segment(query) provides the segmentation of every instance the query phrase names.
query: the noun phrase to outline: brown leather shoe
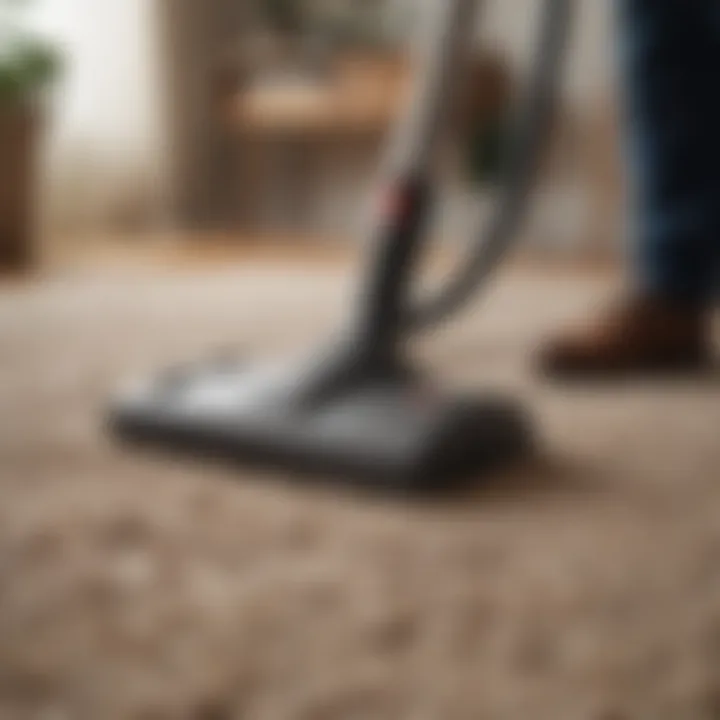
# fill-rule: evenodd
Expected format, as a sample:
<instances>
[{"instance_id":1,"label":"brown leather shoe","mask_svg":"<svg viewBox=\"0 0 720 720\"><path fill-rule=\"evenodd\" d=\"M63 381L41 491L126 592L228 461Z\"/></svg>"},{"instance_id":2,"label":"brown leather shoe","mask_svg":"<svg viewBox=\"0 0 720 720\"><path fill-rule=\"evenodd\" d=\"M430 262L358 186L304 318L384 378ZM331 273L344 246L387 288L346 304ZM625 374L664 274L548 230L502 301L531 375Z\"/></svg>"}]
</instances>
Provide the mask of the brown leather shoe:
<instances>
[{"instance_id":1,"label":"brown leather shoe","mask_svg":"<svg viewBox=\"0 0 720 720\"><path fill-rule=\"evenodd\" d=\"M710 313L701 309L683 306L659 298L635 296L622 301L574 332L570 332L551 342L540 351L539 358L540 371L552 378L585 378L624 375L639 375L668 372L697 370L710 363L711 348Z\"/></svg>"}]
</instances>

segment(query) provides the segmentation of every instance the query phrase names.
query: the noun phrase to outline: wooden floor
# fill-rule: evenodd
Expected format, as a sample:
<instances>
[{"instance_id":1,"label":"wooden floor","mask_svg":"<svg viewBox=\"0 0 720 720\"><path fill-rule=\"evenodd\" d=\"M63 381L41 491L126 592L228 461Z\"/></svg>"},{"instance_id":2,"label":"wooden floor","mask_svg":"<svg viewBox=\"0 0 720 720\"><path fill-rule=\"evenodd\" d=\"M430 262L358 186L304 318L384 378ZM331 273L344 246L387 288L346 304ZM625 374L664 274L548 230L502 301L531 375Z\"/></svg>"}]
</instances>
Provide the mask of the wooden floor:
<instances>
[{"instance_id":1,"label":"wooden floor","mask_svg":"<svg viewBox=\"0 0 720 720\"><path fill-rule=\"evenodd\" d=\"M289 263L346 263L358 256L347 243L331 238L325 238L275 234L267 235L241 235L216 233L194 234L165 234L129 235L96 237L59 241L55 250L46 252L45 268L54 269L151 268L172 271L258 261Z\"/></svg>"},{"instance_id":2,"label":"wooden floor","mask_svg":"<svg viewBox=\"0 0 720 720\"><path fill-rule=\"evenodd\" d=\"M361 263L361 249L341 239L274 234L268 235L209 234L166 234L76 237L71 240L63 239L45 243L46 250L37 272L24 276L0 275L2 283L21 281L27 278L70 272L88 272L149 270L174 273L225 267L249 262L316 266L330 264L340 267ZM606 274L616 271L617 262L607 257L554 256L520 251L514 253L509 264L516 268L561 275L572 273ZM432 265L455 267L459 259L457 253L442 248L430 255Z\"/></svg>"}]
</instances>

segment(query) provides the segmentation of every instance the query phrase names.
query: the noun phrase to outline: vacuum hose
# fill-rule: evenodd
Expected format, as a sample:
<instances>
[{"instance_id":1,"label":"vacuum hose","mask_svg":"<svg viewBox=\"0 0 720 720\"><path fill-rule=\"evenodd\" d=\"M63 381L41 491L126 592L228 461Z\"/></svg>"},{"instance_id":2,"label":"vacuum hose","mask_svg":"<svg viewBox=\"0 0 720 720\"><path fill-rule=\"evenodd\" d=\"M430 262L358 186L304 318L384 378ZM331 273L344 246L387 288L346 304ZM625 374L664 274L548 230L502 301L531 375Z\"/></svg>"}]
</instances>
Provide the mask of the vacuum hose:
<instances>
[{"instance_id":1,"label":"vacuum hose","mask_svg":"<svg viewBox=\"0 0 720 720\"><path fill-rule=\"evenodd\" d=\"M421 330L441 322L462 307L484 286L517 237L535 184L538 164L552 124L563 63L570 35L574 0L545 0L533 73L521 104L509 144L497 208L487 227L481 234L458 274L447 286L428 299L418 301L415 306L407 308L404 320L410 330Z\"/></svg>"}]
</instances>

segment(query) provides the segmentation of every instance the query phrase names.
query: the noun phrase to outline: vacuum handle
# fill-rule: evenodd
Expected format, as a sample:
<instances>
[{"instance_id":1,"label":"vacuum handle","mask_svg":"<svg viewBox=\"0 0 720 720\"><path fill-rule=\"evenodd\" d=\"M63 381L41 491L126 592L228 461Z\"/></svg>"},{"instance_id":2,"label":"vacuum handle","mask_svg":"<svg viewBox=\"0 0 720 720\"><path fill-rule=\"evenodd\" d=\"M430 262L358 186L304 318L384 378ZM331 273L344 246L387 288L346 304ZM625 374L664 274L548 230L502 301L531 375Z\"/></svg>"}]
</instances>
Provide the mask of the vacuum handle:
<instances>
[{"instance_id":1,"label":"vacuum handle","mask_svg":"<svg viewBox=\"0 0 720 720\"><path fill-rule=\"evenodd\" d=\"M416 82L411 91L408 105L390 140L386 169L390 177L399 178L432 175L438 140L452 111L454 101L471 59L479 12L483 0L429 0L430 12L415 51Z\"/></svg>"},{"instance_id":2,"label":"vacuum handle","mask_svg":"<svg viewBox=\"0 0 720 720\"><path fill-rule=\"evenodd\" d=\"M365 288L366 295L360 300L364 315L361 320L360 342L374 354L393 353L401 333L407 309L406 300L411 288L412 270L416 265L420 255L433 200L431 183L425 177L418 175L401 180L387 190L385 196L380 199L379 219L380 225L373 270Z\"/></svg>"},{"instance_id":3,"label":"vacuum handle","mask_svg":"<svg viewBox=\"0 0 720 720\"><path fill-rule=\"evenodd\" d=\"M471 54L475 32L478 0L432 0L425 36L419 45L418 78L406 112L395 133L383 175L391 179L381 183L382 193L372 219L371 240L376 247L367 278L365 295L361 298L360 341L366 345L392 351L402 335L403 318L406 314L411 277L421 250L431 206L431 191L435 160L441 132L452 111L454 97Z\"/></svg>"},{"instance_id":4,"label":"vacuum handle","mask_svg":"<svg viewBox=\"0 0 720 720\"><path fill-rule=\"evenodd\" d=\"M432 296L408 305L404 321L405 331L422 330L437 324L460 309L473 298L477 290L484 287L494 271L519 235L538 176L539 164L545 144L552 128L572 26L576 0L544 0L534 62L530 79L519 109L507 151L496 209L484 231L479 231L471 249L454 278Z\"/></svg>"}]
</instances>

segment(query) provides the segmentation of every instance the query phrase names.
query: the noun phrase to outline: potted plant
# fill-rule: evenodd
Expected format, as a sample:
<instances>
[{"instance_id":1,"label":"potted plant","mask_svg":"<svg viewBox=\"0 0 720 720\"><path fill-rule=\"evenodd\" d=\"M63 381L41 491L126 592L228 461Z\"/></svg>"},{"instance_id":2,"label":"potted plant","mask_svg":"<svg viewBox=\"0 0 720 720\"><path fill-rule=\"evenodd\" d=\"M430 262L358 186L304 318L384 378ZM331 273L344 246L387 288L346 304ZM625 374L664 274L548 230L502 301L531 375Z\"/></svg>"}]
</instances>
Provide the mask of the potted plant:
<instances>
[{"instance_id":1,"label":"potted plant","mask_svg":"<svg viewBox=\"0 0 720 720\"><path fill-rule=\"evenodd\" d=\"M21 270L29 268L33 263L35 246L33 234L37 194L35 182L35 167L41 134L40 127L42 99L47 89L58 74L61 62L59 54L52 46L26 30L22 23L22 12L27 4L21 0L0 0L0 270Z\"/></svg>"}]
</instances>

